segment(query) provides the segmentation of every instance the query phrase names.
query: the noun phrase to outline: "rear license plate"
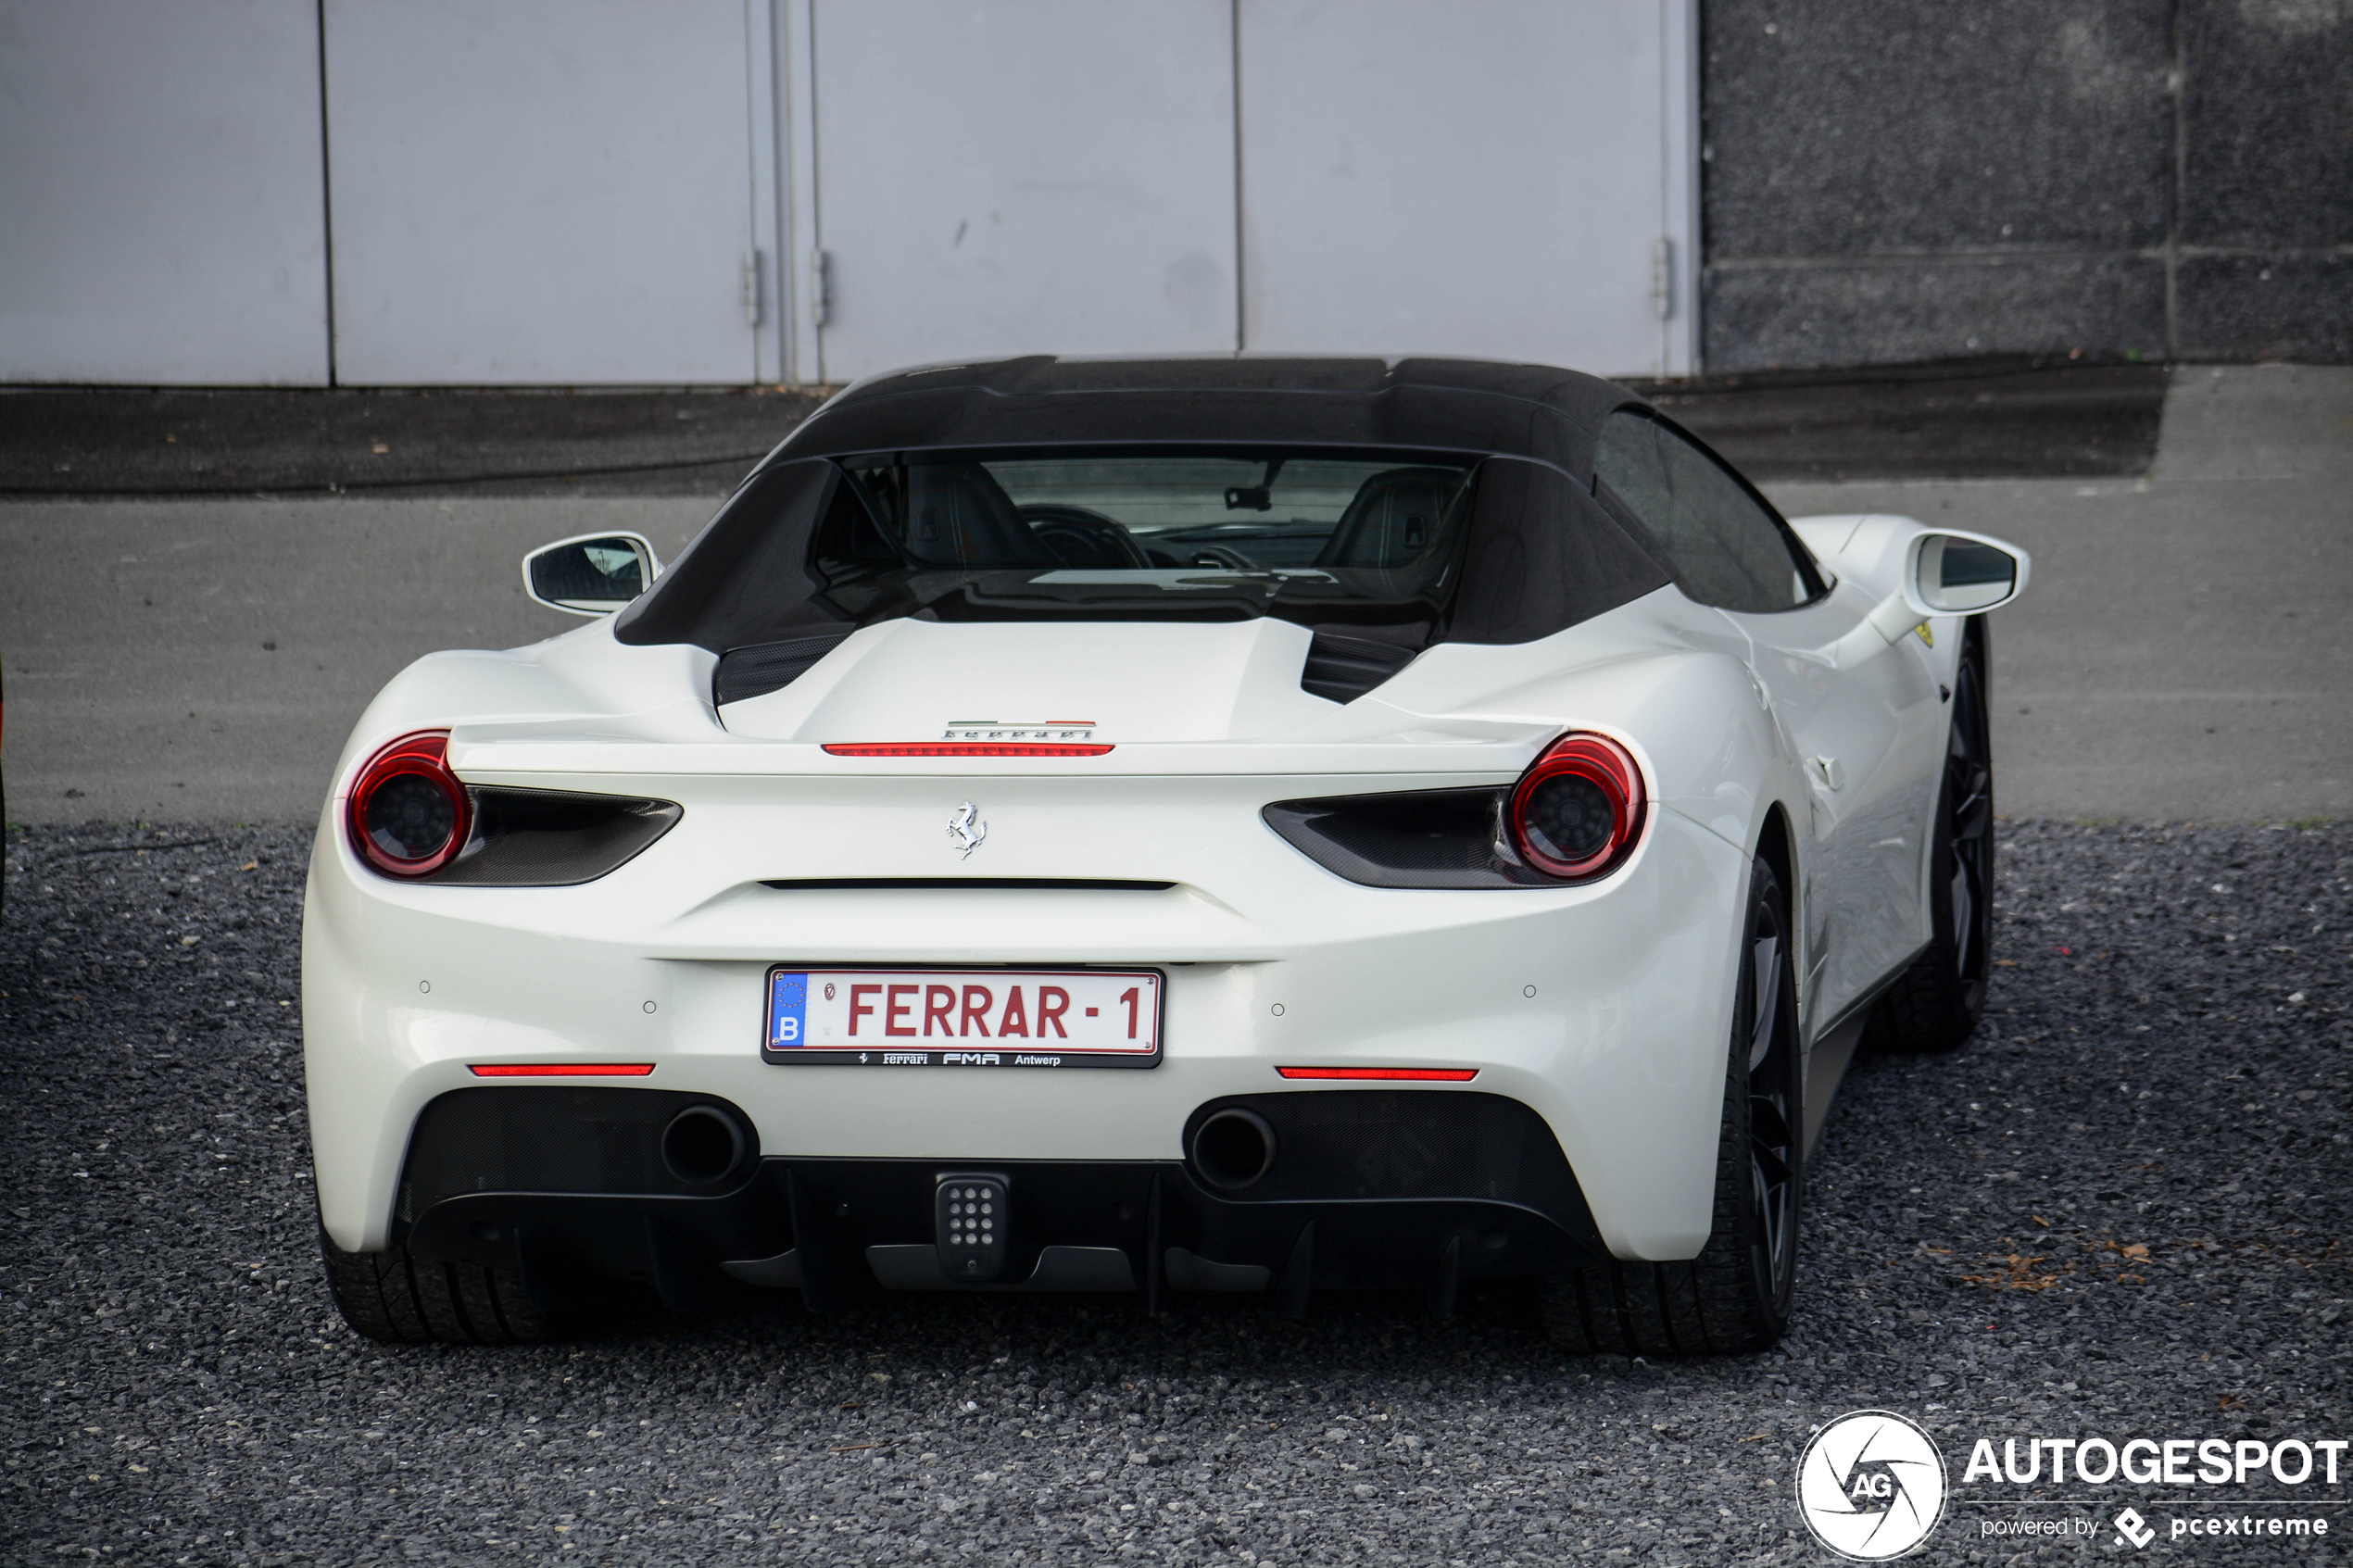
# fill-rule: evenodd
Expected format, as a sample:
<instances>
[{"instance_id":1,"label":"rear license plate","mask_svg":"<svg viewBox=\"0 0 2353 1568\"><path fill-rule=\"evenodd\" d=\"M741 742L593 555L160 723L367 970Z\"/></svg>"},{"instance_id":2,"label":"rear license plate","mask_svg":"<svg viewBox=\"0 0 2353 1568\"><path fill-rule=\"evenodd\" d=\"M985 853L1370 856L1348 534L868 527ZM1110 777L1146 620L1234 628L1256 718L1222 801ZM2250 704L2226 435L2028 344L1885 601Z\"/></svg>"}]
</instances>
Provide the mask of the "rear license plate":
<instances>
[{"instance_id":1,"label":"rear license plate","mask_svg":"<svg viewBox=\"0 0 2353 1568\"><path fill-rule=\"evenodd\" d=\"M776 965L768 972L761 1055L769 1062L916 1067L1155 1066L1161 1057L1163 973L1149 970L950 970L818 969Z\"/></svg>"}]
</instances>

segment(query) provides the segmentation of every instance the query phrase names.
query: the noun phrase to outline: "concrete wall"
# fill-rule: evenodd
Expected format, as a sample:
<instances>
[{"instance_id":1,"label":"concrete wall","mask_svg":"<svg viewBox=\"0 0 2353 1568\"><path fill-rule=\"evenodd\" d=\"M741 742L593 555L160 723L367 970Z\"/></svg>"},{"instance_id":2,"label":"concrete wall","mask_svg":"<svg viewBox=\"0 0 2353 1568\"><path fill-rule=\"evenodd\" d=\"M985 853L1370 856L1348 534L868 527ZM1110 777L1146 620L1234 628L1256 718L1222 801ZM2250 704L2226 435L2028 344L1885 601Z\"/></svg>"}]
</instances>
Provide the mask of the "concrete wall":
<instances>
[{"instance_id":1,"label":"concrete wall","mask_svg":"<svg viewBox=\"0 0 2353 1568\"><path fill-rule=\"evenodd\" d=\"M2028 354L2126 358L2353 360L2353 0L1705 0L1703 14L1704 359L1713 371Z\"/></svg>"}]
</instances>

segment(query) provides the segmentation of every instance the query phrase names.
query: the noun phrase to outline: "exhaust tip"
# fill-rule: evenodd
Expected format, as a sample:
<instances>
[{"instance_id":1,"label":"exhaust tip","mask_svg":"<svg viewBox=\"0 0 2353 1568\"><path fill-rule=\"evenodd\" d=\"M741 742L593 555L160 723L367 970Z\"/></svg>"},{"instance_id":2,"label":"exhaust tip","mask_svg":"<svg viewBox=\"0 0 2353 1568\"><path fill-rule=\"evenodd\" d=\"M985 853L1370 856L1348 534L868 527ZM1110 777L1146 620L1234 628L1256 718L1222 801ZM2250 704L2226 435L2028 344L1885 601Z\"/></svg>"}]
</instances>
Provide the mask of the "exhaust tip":
<instances>
[{"instance_id":1,"label":"exhaust tip","mask_svg":"<svg viewBox=\"0 0 2353 1568\"><path fill-rule=\"evenodd\" d=\"M722 1180L734 1172L744 1157L748 1144L738 1122L714 1106L697 1105L684 1110L672 1120L661 1137L662 1160L674 1177L689 1185L707 1185Z\"/></svg>"},{"instance_id":2,"label":"exhaust tip","mask_svg":"<svg viewBox=\"0 0 2353 1568\"><path fill-rule=\"evenodd\" d=\"M1227 1191L1241 1190L1257 1183L1272 1169L1277 1154L1277 1139L1271 1124L1258 1112L1239 1108L1227 1108L1209 1116L1194 1133L1190 1152L1196 1171L1214 1186Z\"/></svg>"}]
</instances>

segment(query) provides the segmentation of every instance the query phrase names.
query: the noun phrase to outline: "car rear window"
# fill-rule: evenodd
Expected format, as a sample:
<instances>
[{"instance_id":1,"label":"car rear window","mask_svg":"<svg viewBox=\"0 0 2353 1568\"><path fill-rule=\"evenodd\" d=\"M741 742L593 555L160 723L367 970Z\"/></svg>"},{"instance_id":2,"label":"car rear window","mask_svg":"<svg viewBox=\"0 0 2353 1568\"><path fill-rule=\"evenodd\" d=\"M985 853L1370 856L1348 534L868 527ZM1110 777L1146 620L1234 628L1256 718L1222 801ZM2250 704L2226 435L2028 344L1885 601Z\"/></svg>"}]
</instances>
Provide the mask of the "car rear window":
<instances>
[{"instance_id":1,"label":"car rear window","mask_svg":"<svg viewBox=\"0 0 2353 1568\"><path fill-rule=\"evenodd\" d=\"M901 616L950 621L1042 619L1229 621L1271 615L1317 627L1355 627L1416 648L1435 640L1525 641L1665 583L1664 573L1573 480L1547 466L1508 457L1401 451L1087 450L926 451L787 461L753 476L654 589L621 616L615 632L625 643L692 642L718 652Z\"/></svg>"},{"instance_id":2,"label":"car rear window","mask_svg":"<svg viewBox=\"0 0 2353 1568\"><path fill-rule=\"evenodd\" d=\"M1148 455L854 459L844 465L882 529L909 558L931 565L1022 567L1048 564L1081 570L1308 574L1338 568L1435 572L1450 557L1455 504L1466 493L1472 465L1467 460Z\"/></svg>"}]
</instances>

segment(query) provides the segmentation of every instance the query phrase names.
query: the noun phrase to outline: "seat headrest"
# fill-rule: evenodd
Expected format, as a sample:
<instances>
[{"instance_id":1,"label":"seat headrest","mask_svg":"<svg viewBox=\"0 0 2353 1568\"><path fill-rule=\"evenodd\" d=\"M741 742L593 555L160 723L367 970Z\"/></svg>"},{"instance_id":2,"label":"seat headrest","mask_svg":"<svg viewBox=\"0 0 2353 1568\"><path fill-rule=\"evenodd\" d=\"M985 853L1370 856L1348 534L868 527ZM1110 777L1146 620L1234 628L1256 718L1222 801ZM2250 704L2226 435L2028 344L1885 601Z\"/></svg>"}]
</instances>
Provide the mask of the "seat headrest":
<instances>
[{"instance_id":1,"label":"seat headrest","mask_svg":"<svg viewBox=\"0 0 2353 1568\"><path fill-rule=\"evenodd\" d=\"M1364 481L1315 563L1321 566L1391 569L1417 563L1439 536L1446 510L1463 483L1461 471L1430 468L1402 468L1375 474Z\"/></svg>"}]
</instances>

